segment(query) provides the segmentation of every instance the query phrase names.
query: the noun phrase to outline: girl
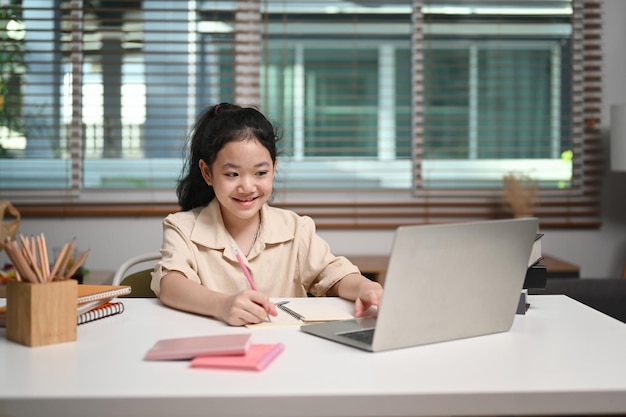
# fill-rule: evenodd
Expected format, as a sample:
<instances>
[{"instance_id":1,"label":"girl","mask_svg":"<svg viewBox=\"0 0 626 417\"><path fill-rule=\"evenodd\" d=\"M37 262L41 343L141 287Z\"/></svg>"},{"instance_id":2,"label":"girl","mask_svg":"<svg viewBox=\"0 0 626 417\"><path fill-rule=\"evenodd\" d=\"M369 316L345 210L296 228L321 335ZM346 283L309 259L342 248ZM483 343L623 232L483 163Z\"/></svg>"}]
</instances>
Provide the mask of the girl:
<instances>
[{"instance_id":1,"label":"girl","mask_svg":"<svg viewBox=\"0 0 626 417\"><path fill-rule=\"evenodd\" d=\"M358 268L345 258L334 256L326 242L317 235L312 218L300 216L293 212L269 206L277 164L277 136L273 126L258 110L225 103L208 108L198 119L192 132L189 159L177 188L177 194L182 211L166 217L163 223L162 259L155 267L151 287L165 305L182 310L213 317L235 326L261 322L269 315L278 315L269 297L305 297L309 293L318 296L339 296L355 302L355 316L359 317L371 306L377 306L382 296L382 286L360 275ZM254 281L247 280L237 258L237 251Z\"/></svg>"}]
</instances>

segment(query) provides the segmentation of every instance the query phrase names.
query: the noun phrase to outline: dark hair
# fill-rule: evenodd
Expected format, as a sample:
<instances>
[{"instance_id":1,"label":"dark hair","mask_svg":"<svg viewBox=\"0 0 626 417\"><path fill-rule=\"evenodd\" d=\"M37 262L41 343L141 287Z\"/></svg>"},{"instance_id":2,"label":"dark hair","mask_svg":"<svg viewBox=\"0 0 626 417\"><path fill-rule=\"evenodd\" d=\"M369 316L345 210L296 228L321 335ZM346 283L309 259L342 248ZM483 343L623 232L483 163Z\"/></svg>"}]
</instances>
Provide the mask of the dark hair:
<instances>
[{"instance_id":1,"label":"dark hair","mask_svg":"<svg viewBox=\"0 0 626 417\"><path fill-rule=\"evenodd\" d=\"M217 157L218 152L228 143L232 141L253 137L268 150L273 162L277 160L277 143L280 139L272 123L261 113L257 109L226 103L220 103L204 110L197 119L190 136L189 154L176 190L179 203L183 211L206 205L216 197L213 188L206 183L202 176L199 164L201 159L211 168Z\"/></svg>"}]
</instances>

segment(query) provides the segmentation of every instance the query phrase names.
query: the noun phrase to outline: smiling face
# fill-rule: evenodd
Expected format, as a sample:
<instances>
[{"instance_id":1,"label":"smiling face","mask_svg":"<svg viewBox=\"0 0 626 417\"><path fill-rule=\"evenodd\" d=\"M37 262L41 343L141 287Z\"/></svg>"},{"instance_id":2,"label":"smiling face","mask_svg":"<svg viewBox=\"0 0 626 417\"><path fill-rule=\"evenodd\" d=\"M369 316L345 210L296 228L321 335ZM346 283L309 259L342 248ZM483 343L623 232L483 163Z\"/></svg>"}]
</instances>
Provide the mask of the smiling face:
<instances>
[{"instance_id":1,"label":"smiling face","mask_svg":"<svg viewBox=\"0 0 626 417\"><path fill-rule=\"evenodd\" d=\"M253 219L261 208L271 195L275 173L275 162L271 157L269 152L254 136L228 142L218 153L216 159L211 168L201 159L200 167L204 180L212 187L221 206L222 216L227 227L231 224L240 223Z\"/></svg>"}]
</instances>

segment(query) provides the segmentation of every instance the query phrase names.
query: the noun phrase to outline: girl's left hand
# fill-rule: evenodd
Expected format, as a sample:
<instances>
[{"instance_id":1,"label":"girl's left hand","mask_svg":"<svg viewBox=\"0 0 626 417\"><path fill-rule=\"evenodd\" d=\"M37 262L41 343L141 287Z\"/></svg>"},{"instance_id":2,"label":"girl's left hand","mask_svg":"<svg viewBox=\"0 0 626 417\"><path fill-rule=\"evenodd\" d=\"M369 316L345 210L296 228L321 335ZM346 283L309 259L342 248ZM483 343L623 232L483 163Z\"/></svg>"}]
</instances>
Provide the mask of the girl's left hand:
<instances>
[{"instance_id":1,"label":"girl's left hand","mask_svg":"<svg viewBox=\"0 0 626 417\"><path fill-rule=\"evenodd\" d=\"M365 312L373 307L377 307L382 299L383 294L383 290L381 285L377 283L373 282L369 282L362 285L360 287L358 295L355 301L355 317L363 317Z\"/></svg>"}]
</instances>

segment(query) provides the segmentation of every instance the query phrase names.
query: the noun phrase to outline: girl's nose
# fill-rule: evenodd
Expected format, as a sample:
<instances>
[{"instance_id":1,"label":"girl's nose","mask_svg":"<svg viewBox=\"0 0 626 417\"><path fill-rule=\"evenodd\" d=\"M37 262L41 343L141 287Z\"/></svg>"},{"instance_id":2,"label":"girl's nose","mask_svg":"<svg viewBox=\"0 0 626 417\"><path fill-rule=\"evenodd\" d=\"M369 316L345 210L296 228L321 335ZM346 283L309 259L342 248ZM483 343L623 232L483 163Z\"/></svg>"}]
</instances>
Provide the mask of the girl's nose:
<instances>
[{"instance_id":1,"label":"girl's nose","mask_svg":"<svg viewBox=\"0 0 626 417\"><path fill-rule=\"evenodd\" d=\"M254 183L253 179L249 176L248 175L244 175L243 177L242 175L239 184L240 191L241 190L245 192L246 191L252 191L254 187Z\"/></svg>"}]
</instances>

